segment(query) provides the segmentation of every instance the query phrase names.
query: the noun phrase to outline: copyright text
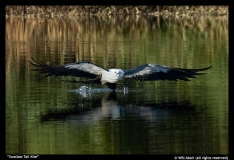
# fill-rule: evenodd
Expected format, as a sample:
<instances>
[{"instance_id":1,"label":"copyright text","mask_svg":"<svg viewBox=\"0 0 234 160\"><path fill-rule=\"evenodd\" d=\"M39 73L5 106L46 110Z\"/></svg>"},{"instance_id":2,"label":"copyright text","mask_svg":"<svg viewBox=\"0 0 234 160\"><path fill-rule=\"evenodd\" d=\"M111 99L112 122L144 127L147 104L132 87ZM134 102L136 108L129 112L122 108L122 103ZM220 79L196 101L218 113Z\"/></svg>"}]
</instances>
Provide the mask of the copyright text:
<instances>
[{"instance_id":1,"label":"copyright text","mask_svg":"<svg viewBox=\"0 0 234 160\"><path fill-rule=\"evenodd\" d=\"M174 159L179 160L228 160L228 156L175 156Z\"/></svg>"}]
</instances>

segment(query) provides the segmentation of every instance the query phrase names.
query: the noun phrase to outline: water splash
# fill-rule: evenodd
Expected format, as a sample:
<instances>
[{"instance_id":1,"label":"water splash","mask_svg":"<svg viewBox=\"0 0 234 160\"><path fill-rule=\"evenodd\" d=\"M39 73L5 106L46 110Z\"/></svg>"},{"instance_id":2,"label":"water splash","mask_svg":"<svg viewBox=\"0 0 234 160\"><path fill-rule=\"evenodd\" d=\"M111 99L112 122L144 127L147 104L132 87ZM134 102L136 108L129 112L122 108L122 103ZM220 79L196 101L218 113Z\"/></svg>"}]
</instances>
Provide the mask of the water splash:
<instances>
[{"instance_id":1,"label":"water splash","mask_svg":"<svg viewBox=\"0 0 234 160\"><path fill-rule=\"evenodd\" d=\"M68 90L68 92L76 92L81 94L94 93L112 92L113 91L109 88L93 88L90 86L86 85L82 85L79 89ZM130 92L140 92L144 91L141 89L137 89L139 90L135 89L129 89L129 87L123 86L119 87L121 88L115 90L115 92L117 92L126 94Z\"/></svg>"}]
</instances>

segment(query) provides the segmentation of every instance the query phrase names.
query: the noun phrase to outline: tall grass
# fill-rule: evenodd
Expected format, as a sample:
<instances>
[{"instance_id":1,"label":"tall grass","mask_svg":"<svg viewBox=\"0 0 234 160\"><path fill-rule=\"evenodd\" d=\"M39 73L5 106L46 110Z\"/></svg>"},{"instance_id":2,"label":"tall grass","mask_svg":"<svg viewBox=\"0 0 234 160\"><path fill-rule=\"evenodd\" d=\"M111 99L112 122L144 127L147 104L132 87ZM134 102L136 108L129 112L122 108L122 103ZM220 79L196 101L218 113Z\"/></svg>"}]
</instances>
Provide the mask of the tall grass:
<instances>
[{"instance_id":1,"label":"tall grass","mask_svg":"<svg viewBox=\"0 0 234 160\"><path fill-rule=\"evenodd\" d=\"M98 16L115 15L155 15L153 16L164 15L196 16L207 15L212 15L219 16L228 15L228 6L121 6L123 5L115 6L110 6L106 5L98 6L84 6L80 5L74 6L41 6L6 6L6 17L44 17L52 18L55 17L72 17L85 16L89 15L90 16L94 15Z\"/></svg>"},{"instance_id":2,"label":"tall grass","mask_svg":"<svg viewBox=\"0 0 234 160\"><path fill-rule=\"evenodd\" d=\"M25 19L21 18L15 19L6 19L6 33L5 37L6 43L6 53L7 58L6 71L9 72L11 66L14 66L15 60L20 62L20 57L26 56L26 59L30 59L31 54L36 54L37 58L44 57L42 54L49 54L48 61L55 63L64 63L62 56L66 56L67 53L74 54L74 58L73 61L98 59L93 57L100 56L99 63L104 63L101 61L105 61L107 67L111 67L116 66L115 57L116 55L127 58L131 58L131 54L136 54L131 51L127 54L121 51L114 53L114 51L123 50L120 42L125 41L127 37L131 37L131 35L141 35L141 33L146 34L155 30L155 34L151 36L156 36L160 37L162 33L158 31L163 29L161 24L170 29L170 34L183 38L185 44L187 43L185 34L189 32L191 36L196 35L198 31L205 36L207 35L212 35L216 38L225 35L228 39L228 18L224 16L215 18L209 17L190 17L184 18L179 16L171 17L164 16L160 17L130 16L122 16L115 17L80 17L77 19L72 20L68 19ZM99 42L114 43L113 45L107 45L109 48L96 48L105 46ZM137 36L135 36L134 43L139 43L139 47L142 45ZM63 42L71 42L69 46L63 45ZM160 50L161 54L169 52ZM97 50L102 50L102 53L98 53ZM209 52L208 55L216 52ZM108 32L108 37L106 37L106 32ZM50 45L46 45L43 43L49 43ZM139 57L144 57L144 55L139 55ZM159 41L160 41L160 38L155 38ZM109 57L111 52L112 58ZM54 55L49 53L54 52ZM212 41L216 42L215 39Z\"/></svg>"}]
</instances>

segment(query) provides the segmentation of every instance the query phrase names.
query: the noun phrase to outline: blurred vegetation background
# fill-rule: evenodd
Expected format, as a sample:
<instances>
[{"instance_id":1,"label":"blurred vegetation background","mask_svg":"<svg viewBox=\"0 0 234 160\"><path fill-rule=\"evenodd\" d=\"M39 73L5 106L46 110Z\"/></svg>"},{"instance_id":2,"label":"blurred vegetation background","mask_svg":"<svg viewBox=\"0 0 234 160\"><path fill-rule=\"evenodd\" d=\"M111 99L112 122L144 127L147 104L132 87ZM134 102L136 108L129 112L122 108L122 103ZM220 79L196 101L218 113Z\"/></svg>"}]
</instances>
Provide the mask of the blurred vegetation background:
<instances>
[{"instance_id":1,"label":"blurred vegetation background","mask_svg":"<svg viewBox=\"0 0 234 160\"><path fill-rule=\"evenodd\" d=\"M96 16L105 15L152 15L156 16L161 15L170 15L187 16L191 16L212 15L219 16L228 15L228 6L191 6L187 5L181 6L177 6L155 5L147 5L135 6L131 5L127 6L121 5L116 6L106 5L94 5L88 6L90 5L62 6L55 5L51 6L33 6L27 5L29 6L6 6L6 17L51 17L49 18L58 17L74 17L87 15L98 15Z\"/></svg>"}]
</instances>

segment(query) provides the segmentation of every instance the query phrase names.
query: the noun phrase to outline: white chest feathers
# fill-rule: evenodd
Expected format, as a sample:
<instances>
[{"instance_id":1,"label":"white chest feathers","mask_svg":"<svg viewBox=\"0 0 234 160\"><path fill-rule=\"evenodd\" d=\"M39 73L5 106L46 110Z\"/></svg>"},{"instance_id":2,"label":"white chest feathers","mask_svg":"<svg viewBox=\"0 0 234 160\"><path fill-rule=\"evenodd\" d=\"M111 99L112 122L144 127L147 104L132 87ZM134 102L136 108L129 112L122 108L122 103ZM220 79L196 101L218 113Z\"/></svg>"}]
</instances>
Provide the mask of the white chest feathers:
<instances>
[{"instance_id":1,"label":"white chest feathers","mask_svg":"<svg viewBox=\"0 0 234 160\"><path fill-rule=\"evenodd\" d=\"M124 71L120 69L109 69L109 71L102 72L102 76L101 80L102 84L104 84L108 82L111 83L115 83L120 79L123 77Z\"/></svg>"}]
</instances>

